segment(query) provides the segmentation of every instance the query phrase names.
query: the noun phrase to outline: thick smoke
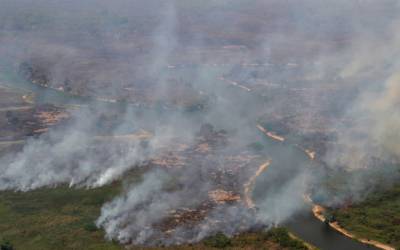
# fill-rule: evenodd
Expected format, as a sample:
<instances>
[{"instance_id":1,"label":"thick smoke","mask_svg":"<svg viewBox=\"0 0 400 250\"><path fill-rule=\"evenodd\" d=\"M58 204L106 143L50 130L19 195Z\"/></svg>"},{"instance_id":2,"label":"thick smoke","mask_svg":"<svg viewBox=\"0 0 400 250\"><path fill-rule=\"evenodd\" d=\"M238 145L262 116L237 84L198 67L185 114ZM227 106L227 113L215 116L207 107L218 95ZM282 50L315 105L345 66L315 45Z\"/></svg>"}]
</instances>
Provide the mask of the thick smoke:
<instances>
[{"instance_id":1,"label":"thick smoke","mask_svg":"<svg viewBox=\"0 0 400 250\"><path fill-rule=\"evenodd\" d=\"M337 152L332 152L339 164L353 168L366 167L362 160L373 157L396 160L399 155L397 143L398 139L396 129L399 125L398 118L398 99L399 95L398 68L398 59L397 59L399 39L398 34L398 27L399 17L391 15L390 19L381 17L375 26L358 25L355 29L355 34L351 41L351 45L335 58L335 65L339 59L343 61L338 70L339 75L344 81L344 83L357 88L357 94L351 104L344 113L344 120L349 121L339 127L338 144L346 149L341 151L350 151L337 158ZM395 11L400 6L396 3L386 5L382 4L381 9L385 9L384 6L391 6Z\"/></svg>"},{"instance_id":2,"label":"thick smoke","mask_svg":"<svg viewBox=\"0 0 400 250\"><path fill-rule=\"evenodd\" d=\"M8 155L2 158L2 174L0 178L0 189L12 189L26 191L41 187L67 183L71 186L77 185L91 187L101 186L111 182L136 165L140 165L152 151L150 147L144 148L140 143L139 139L128 141L113 141L111 137L96 137L91 130L95 125L95 119L88 109L74 114L75 121L65 127L54 130L37 138L29 139L21 152Z\"/></svg>"},{"instance_id":3,"label":"thick smoke","mask_svg":"<svg viewBox=\"0 0 400 250\"><path fill-rule=\"evenodd\" d=\"M96 188L124 178L132 169L141 168L146 170L139 185L127 183L119 196L103 205L97 225L105 230L107 239L115 239L125 244L167 244L197 241L219 230L231 236L259 224L270 225L281 223L304 207L303 196L319 184L317 180L335 171L347 170L350 175L346 190L335 197L322 188L318 194L338 205L349 195L362 198L371 182L364 182L365 176L394 180L393 169L383 166L399 164L400 94L398 64L398 5L396 1L273 1L225 0L200 4L194 1L105 1L101 0L79 1L19 1L3 0L0 10L0 40L1 72L11 71L39 79L38 84L66 91L72 96L91 96L90 101L73 110L69 121L36 138L29 138L21 151L0 157L0 190L29 190L66 184L79 187ZM228 174L231 167L227 161L250 151L247 146L264 136L255 129L260 117L295 116L300 135L316 126L318 116L328 114L335 121L323 128L333 132L335 140L318 159L327 164L327 169L310 170L310 161L300 161L297 141L283 143L262 153L273 161L265 177L261 177L255 192L258 209L249 208L241 203L207 204L211 191L222 187L211 178L215 172L225 172L243 197L243 186L256 172L258 166L244 165L231 179ZM172 169L147 168L151 161L179 148L182 144L189 149L198 147L202 124L212 124L209 141L221 134L230 139L222 148L216 147L215 152L194 157L191 161ZM208 211L186 225L176 225L175 230L164 232L164 224L173 224L168 218L198 207ZM111 129L101 129L102 117L115 113L119 115ZM319 94L331 89L339 89L333 94ZM267 90L255 88L261 85Z\"/></svg>"}]
</instances>

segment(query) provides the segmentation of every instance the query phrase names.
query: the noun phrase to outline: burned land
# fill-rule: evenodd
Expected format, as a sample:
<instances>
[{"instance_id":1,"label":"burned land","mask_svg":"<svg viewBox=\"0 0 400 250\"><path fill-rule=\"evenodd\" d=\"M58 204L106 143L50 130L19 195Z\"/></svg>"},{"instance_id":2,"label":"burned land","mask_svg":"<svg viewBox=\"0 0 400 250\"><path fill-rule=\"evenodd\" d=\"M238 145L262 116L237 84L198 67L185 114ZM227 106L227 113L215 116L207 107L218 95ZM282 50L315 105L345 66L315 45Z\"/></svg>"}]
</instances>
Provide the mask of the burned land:
<instances>
[{"instance_id":1,"label":"burned land","mask_svg":"<svg viewBox=\"0 0 400 250\"><path fill-rule=\"evenodd\" d=\"M299 213L311 212L310 206L321 207L327 223L335 223L359 237L372 238L390 246L398 246L398 212L384 212L397 206L400 158L399 143L399 79L397 58L398 42L399 4L394 1L333 1L225 0L202 3L196 1L126 0L52 1L4 0L0 9L0 239L2 246L15 245L17 249L101 249L177 247L181 249L219 247L251 249L313 249L280 227ZM79 246L73 237L84 243Z\"/></svg>"}]
</instances>

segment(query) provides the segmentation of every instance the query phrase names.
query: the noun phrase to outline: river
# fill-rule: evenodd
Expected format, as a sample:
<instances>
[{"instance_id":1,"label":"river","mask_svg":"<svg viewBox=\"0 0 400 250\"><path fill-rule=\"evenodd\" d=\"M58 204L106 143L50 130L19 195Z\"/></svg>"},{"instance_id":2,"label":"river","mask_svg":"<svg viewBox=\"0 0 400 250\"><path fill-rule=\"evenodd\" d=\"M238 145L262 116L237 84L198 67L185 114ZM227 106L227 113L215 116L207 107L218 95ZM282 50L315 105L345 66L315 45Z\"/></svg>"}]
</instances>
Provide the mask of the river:
<instances>
[{"instance_id":1,"label":"river","mask_svg":"<svg viewBox=\"0 0 400 250\"><path fill-rule=\"evenodd\" d=\"M258 177L256 185L254 189L253 196L256 204L264 198L263 193L272 192L280 188L269 185L271 183L278 183L283 184L290 181L292 177L301 171L307 169L314 172L318 171L318 163L310 160L306 153L293 145L285 142L281 142L265 137L263 143L267 154L272 156L272 163L268 169ZM377 249L375 247L361 243L345 236L315 218L311 211L311 204L304 203L304 208L294 216L293 216L282 225L286 227L295 235L317 247L324 250L366 250Z\"/></svg>"},{"instance_id":2,"label":"river","mask_svg":"<svg viewBox=\"0 0 400 250\"><path fill-rule=\"evenodd\" d=\"M257 205L257 197L261 197L267 191L273 191L275 187L267 184L280 182L279 183L283 184L288 181L292 175L303 169L318 166L311 166L317 164L310 160L304 152L289 143L283 142L277 142L264 136L259 132L267 154L273 156L271 166L262 174L258 177L253 193L255 201ZM345 236L328 227L313 216L310 209L305 209L303 213L299 213L286 223L284 225L292 232L299 237L319 248L325 250L369 250L377 248L360 243ZM122 103L111 103L87 97L79 97L60 91L40 86L21 79L14 75L8 75L0 71L0 84L7 87L35 93L35 103L48 103L58 105L86 105L93 102L114 105L119 105ZM144 107L135 107L142 110Z\"/></svg>"}]
</instances>

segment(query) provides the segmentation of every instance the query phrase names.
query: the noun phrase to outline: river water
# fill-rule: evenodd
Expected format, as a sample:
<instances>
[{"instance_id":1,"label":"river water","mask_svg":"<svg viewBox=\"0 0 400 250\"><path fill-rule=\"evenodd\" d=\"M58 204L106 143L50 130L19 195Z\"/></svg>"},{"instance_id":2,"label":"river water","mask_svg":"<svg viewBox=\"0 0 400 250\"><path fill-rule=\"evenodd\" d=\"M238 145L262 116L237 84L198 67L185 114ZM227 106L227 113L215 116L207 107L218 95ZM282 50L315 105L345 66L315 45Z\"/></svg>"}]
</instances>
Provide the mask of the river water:
<instances>
[{"instance_id":1,"label":"river water","mask_svg":"<svg viewBox=\"0 0 400 250\"><path fill-rule=\"evenodd\" d=\"M273 191L275 187L267 184L272 183L278 183L283 184L289 180L291 176L306 168L315 167L305 153L292 145L285 143L276 142L266 137L260 132L260 136L265 147L266 153L272 157L272 164L262 175L257 178L257 182L253 194L256 205L259 198L265 193ZM325 250L366 250L377 249L374 247L360 243L345 236L328 227L312 215L310 207L299 213L283 225L299 237L319 248ZM0 85L31 92L35 94L35 101L38 103L48 103L58 105L86 105L92 102L106 103L105 102L86 97L80 97L52 89L47 88L28 82L13 75L8 75L0 71ZM115 103L110 103L108 104L115 105Z\"/></svg>"},{"instance_id":2,"label":"river water","mask_svg":"<svg viewBox=\"0 0 400 250\"><path fill-rule=\"evenodd\" d=\"M283 143L275 141L269 138L264 138L263 142L267 154L272 156L272 163L266 172L258 177L256 185L254 189L253 196L256 204L265 198L262 194L274 192L274 187L269 184L274 183L279 183L279 186L284 186L285 182L289 182L294 176L302 171L307 170L312 171L314 175L318 175L318 163L311 161L305 153L298 148L288 143ZM377 249L375 247L361 243L345 236L331 228L313 216L311 209L311 205L304 202L303 207L295 216L291 216L283 225L300 238L323 250L366 250ZM303 202L298 200L293 201L289 200L288 202Z\"/></svg>"},{"instance_id":3,"label":"river water","mask_svg":"<svg viewBox=\"0 0 400 250\"><path fill-rule=\"evenodd\" d=\"M290 221L284 224L289 230L299 237L308 242L321 249L326 250L367 250L378 249L372 246L364 244L344 236L323 223L316 219L311 212L306 212L295 215Z\"/></svg>"}]
</instances>

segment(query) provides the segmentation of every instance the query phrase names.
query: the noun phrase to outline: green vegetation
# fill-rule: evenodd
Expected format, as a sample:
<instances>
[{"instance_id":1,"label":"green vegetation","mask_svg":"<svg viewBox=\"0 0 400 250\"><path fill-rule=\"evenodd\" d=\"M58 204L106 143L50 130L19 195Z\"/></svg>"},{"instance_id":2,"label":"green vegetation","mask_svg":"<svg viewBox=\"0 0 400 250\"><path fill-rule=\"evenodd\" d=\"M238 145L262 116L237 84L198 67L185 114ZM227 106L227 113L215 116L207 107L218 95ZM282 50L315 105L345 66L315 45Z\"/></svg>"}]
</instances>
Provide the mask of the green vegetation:
<instances>
[{"instance_id":1,"label":"green vegetation","mask_svg":"<svg viewBox=\"0 0 400 250\"><path fill-rule=\"evenodd\" d=\"M208 237L209 238L204 239L204 244L207 246L219 248L224 248L232 245L232 243L230 239L225 235L222 233L220 232L216 234L216 235Z\"/></svg>"},{"instance_id":2,"label":"green vegetation","mask_svg":"<svg viewBox=\"0 0 400 250\"><path fill-rule=\"evenodd\" d=\"M287 229L283 228L273 228L265 234L265 238L273 241L277 243L281 246L292 250L307 250L308 248L302 241L291 237Z\"/></svg>"},{"instance_id":3,"label":"green vegetation","mask_svg":"<svg viewBox=\"0 0 400 250\"><path fill-rule=\"evenodd\" d=\"M396 185L395 187L375 192L369 195L366 200L358 204L352 205L349 207L330 211L341 226L353 233L358 237L375 240L392 245L397 249L400 249L400 185Z\"/></svg>"},{"instance_id":4,"label":"green vegetation","mask_svg":"<svg viewBox=\"0 0 400 250\"><path fill-rule=\"evenodd\" d=\"M7 240L3 240L0 244L0 250L14 250L14 248L12 244L8 241Z\"/></svg>"},{"instance_id":5,"label":"green vegetation","mask_svg":"<svg viewBox=\"0 0 400 250\"><path fill-rule=\"evenodd\" d=\"M90 222L88 223L84 226L84 228L85 230L90 232L94 232L98 230L97 226L94 224L96 223Z\"/></svg>"},{"instance_id":6,"label":"green vegetation","mask_svg":"<svg viewBox=\"0 0 400 250\"><path fill-rule=\"evenodd\" d=\"M266 232L264 231L248 233L244 233L234 237L230 239L222 233L218 233L215 235L207 238L202 242L196 245L195 249L208 249L211 247L221 249L252 249L256 250L267 249L284 249L297 250L316 249L312 247L309 247L304 243L290 234L287 229L283 228L275 228Z\"/></svg>"},{"instance_id":7,"label":"green vegetation","mask_svg":"<svg viewBox=\"0 0 400 250\"><path fill-rule=\"evenodd\" d=\"M101 206L119 193L121 189L121 183L116 183L102 188L92 189L71 189L65 186L50 189L46 188L28 192L0 192L0 250L17 250L28 249L33 250L60 249L105 249L109 250L118 249L124 249L124 247L115 242L105 241L103 230L97 228L94 223L100 213ZM230 238L221 233L212 236L199 243L186 245L160 248L148 248L151 249L179 249L183 250L190 249L258 249L307 249L301 241L291 238L286 229L274 229L269 232L246 233ZM129 249L144 249L141 247L132 247Z\"/></svg>"},{"instance_id":8,"label":"green vegetation","mask_svg":"<svg viewBox=\"0 0 400 250\"><path fill-rule=\"evenodd\" d=\"M325 211L323 215L324 215L325 219L324 223L328 226L329 226L329 223L332 223L337 221L336 216L336 212L328 210L326 211Z\"/></svg>"},{"instance_id":9,"label":"green vegetation","mask_svg":"<svg viewBox=\"0 0 400 250\"><path fill-rule=\"evenodd\" d=\"M117 182L101 188L92 189L76 188L69 188L65 185L54 188L44 188L28 192L18 192L4 191L0 192L0 250L20 250L24 249L35 250L48 250L56 249L60 250L79 249L100 249L109 250L126 248L115 242L105 240L104 231L96 227L95 222L99 215L102 205L113 198L121 192L122 182ZM261 231L245 233L229 238L222 233L218 233L198 243L178 246L146 248L156 250L161 249L180 250L193 249L255 249L306 249L301 241L292 238L285 229L274 229L268 232ZM133 171L124 179L130 183L137 183L141 179L142 171ZM128 249L143 249L145 248L132 246Z\"/></svg>"},{"instance_id":10,"label":"green vegetation","mask_svg":"<svg viewBox=\"0 0 400 250\"><path fill-rule=\"evenodd\" d=\"M83 189L70 189L67 187L60 187L52 189L42 189L25 193L19 192L0 192L0 239L7 239L8 243L1 243L1 250L12 249L30 249L123 249L118 244L105 241L103 232L97 229L94 223L100 213L101 206L117 194L119 190L119 186L110 185L102 188L89 190Z\"/></svg>"},{"instance_id":11,"label":"green vegetation","mask_svg":"<svg viewBox=\"0 0 400 250\"><path fill-rule=\"evenodd\" d=\"M302 250L306 250L312 248L307 246L304 242L294 237L289 233L287 229L283 228L274 228L266 232L248 233L244 233L240 235L234 237L230 239L222 233L218 233L205 239L199 246L203 245L208 247L230 249L279 249Z\"/></svg>"}]
</instances>

